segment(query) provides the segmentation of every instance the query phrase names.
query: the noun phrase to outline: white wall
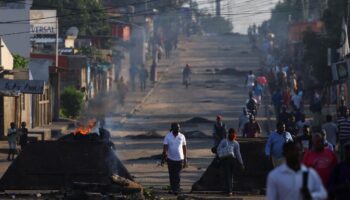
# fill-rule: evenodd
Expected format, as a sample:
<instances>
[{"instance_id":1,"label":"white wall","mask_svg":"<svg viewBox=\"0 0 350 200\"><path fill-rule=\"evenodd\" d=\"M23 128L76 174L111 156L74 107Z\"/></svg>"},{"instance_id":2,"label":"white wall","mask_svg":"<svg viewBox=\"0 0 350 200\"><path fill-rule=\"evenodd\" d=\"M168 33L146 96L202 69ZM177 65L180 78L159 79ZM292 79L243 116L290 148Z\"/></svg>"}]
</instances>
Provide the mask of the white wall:
<instances>
[{"instance_id":1,"label":"white wall","mask_svg":"<svg viewBox=\"0 0 350 200\"><path fill-rule=\"evenodd\" d=\"M29 30L30 32L29 16L30 6L32 2L31 0L26 0L24 4L25 4L24 8L18 8L0 7L0 22L10 22L8 23L0 23L0 37L4 40L8 47L10 51L14 54L18 54L28 59L30 55L30 35ZM17 21L22 21L15 23L9 23L12 21ZM19 34L13 34L17 32Z\"/></svg>"},{"instance_id":2,"label":"white wall","mask_svg":"<svg viewBox=\"0 0 350 200\"><path fill-rule=\"evenodd\" d=\"M13 68L13 57L11 53L7 47L6 43L0 38L0 46L2 46L0 50L0 56L1 54L0 61L0 66L4 67L5 70L12 70Z\"/></svg>"}]
</instances>

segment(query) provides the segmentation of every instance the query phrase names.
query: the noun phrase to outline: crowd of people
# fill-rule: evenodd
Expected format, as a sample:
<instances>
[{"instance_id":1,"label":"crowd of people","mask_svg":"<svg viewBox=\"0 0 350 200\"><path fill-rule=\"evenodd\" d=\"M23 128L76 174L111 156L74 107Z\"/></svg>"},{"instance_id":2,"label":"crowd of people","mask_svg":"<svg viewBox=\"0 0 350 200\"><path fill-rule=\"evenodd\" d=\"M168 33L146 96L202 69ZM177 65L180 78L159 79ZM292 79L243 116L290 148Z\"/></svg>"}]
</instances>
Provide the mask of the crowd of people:
<instances>
[{"instance_id":1,"label":"crowd of people","mask_svg":"<svg viewBox=\"0 0 350 200\"><path fill-rule=\"evenodd\" d=\"M243 137L252 138L264 135L259 123L256 119L262 104L273 104L276 123L276 130L266 133L268 138L265 147L265 154L272 164L273 168L268 175L266 199L350 199L350 111L343 101L337 110L337 114L322 116L322 97L318 91L312 91L311 96L306 98L302 79L298 78L292 67L285 64L283 68L278 66L256 77L252 71L248 73L245 84L249 95L238 121L237 131L232 128L227 128L221 115L217 116L213 129L214 146L212 150L221 164L225 179L225 192L232 196L235 165L239 165L241 169L245 169L237 139L237 133ZM164 158L172 148L164 146ZM172 192L178 194L178 181ZM164 145L169 145L169 141L164 140ZM304 102L309 98L309 106ZM169 136L170 132L165 139L169 140ZM174 170L169 168L169 173ZM181 151L180 147L175 149Z\"/></svg>"}]
</instances>

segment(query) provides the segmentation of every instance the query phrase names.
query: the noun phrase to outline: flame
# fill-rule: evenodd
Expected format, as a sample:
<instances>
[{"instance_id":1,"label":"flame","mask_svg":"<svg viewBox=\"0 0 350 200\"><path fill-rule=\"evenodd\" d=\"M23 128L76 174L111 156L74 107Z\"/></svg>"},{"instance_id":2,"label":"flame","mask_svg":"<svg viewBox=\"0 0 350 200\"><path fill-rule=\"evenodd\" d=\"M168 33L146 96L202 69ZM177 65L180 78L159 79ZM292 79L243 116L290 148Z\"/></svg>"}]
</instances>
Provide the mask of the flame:
<instances>
[{"instance_id":1,"label":"flame","mask_svg":"<svg viewBox=\"0 0 350 200\"><path fill-rule=\"evenodd\" d=\"M89 127L85 127L81 126L79 127L74 131L74 135L75 135L79 134L86 135L91 131L91 128Z\"/></svg>"},{"instance_id":2,"label":"flame","mask_svg":"<svg viewBox=\"0 0 350 200\"><path fill-rule=\"evenodd\" d=\"M78 124L80 125L75 129L74 134L75 135L79 134L84 135L86 135L90 133L92 129L96 126L96 120L89 120L87 126L88 127L84 127L82 124Z\"/></svg>"}]
</instances>

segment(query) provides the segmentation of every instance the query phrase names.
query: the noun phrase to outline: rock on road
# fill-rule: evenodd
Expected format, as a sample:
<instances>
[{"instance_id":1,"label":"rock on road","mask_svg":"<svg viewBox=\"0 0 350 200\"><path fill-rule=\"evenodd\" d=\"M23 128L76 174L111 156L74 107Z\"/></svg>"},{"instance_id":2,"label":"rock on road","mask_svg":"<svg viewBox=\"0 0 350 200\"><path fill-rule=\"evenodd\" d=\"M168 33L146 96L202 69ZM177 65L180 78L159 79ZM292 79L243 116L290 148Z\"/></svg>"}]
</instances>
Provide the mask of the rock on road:
<instances>
[{"instance_id":1,"label":"rock on road","mask_svg":"<svg viewBox=\"0 0 350 200\"><path fill-rule=\"evenodd\" d=\"M151 137L148 139L128 138L124 136L133 136L153 132L163 136L167 133L172 122L183 122L194 117L200 117L215 121L215 116L219 114L223 116L227 127L237 128L237 120L248 96L244 84L246 71L259 69L259 59L257 54L252 52L246 36L239 36L227 35L225 36L196 36L182 39L178 48L166 65L160 66L161 78L150 95L146 98L133 115L126 118L122 126L112 127L116 120L111 117L107 119L107 129L109 126L118 151L118 155L136 180L146 187L163 188L169 184L167 168L158 166L159 155L162 151L162 138ZM198 180L214 156L210 150L213 144L212 139L208 138L187 138L189 162L190 166L183 171L181 185L185 192L190 190L193 183ZM184 122L181 127L181 132L199 131L209 137L212 133L212 123L189 124ZM182 70L186 63L190 65L193 72L191 84L187 90L182 83Z\"/></svg>"}]
</instances>

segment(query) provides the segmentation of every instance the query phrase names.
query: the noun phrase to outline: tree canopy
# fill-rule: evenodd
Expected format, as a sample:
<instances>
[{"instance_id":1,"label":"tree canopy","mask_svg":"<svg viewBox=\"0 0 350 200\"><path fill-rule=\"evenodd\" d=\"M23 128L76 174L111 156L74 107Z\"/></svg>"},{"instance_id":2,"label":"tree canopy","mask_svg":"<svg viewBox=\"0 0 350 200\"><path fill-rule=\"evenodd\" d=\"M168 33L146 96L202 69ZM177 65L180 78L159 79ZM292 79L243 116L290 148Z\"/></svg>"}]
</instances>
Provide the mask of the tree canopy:
<instances>
[{"instance_id":1,"label":"tree canopy","mask_svg":"<svg viewBox=\"0 0 350 200\"><path fill-rule=\"evenodd\" d=\"M59 20L59 30L61 34L65 34L70 27L74 26L79 28L79 35L85 36L104 35L109 35L110 29L107 22L106 11L101 1L91 0L73 0L75 1L67 0L34 0L33 2L32 9L56 9Z\"/></svg>"}]
</instances>

